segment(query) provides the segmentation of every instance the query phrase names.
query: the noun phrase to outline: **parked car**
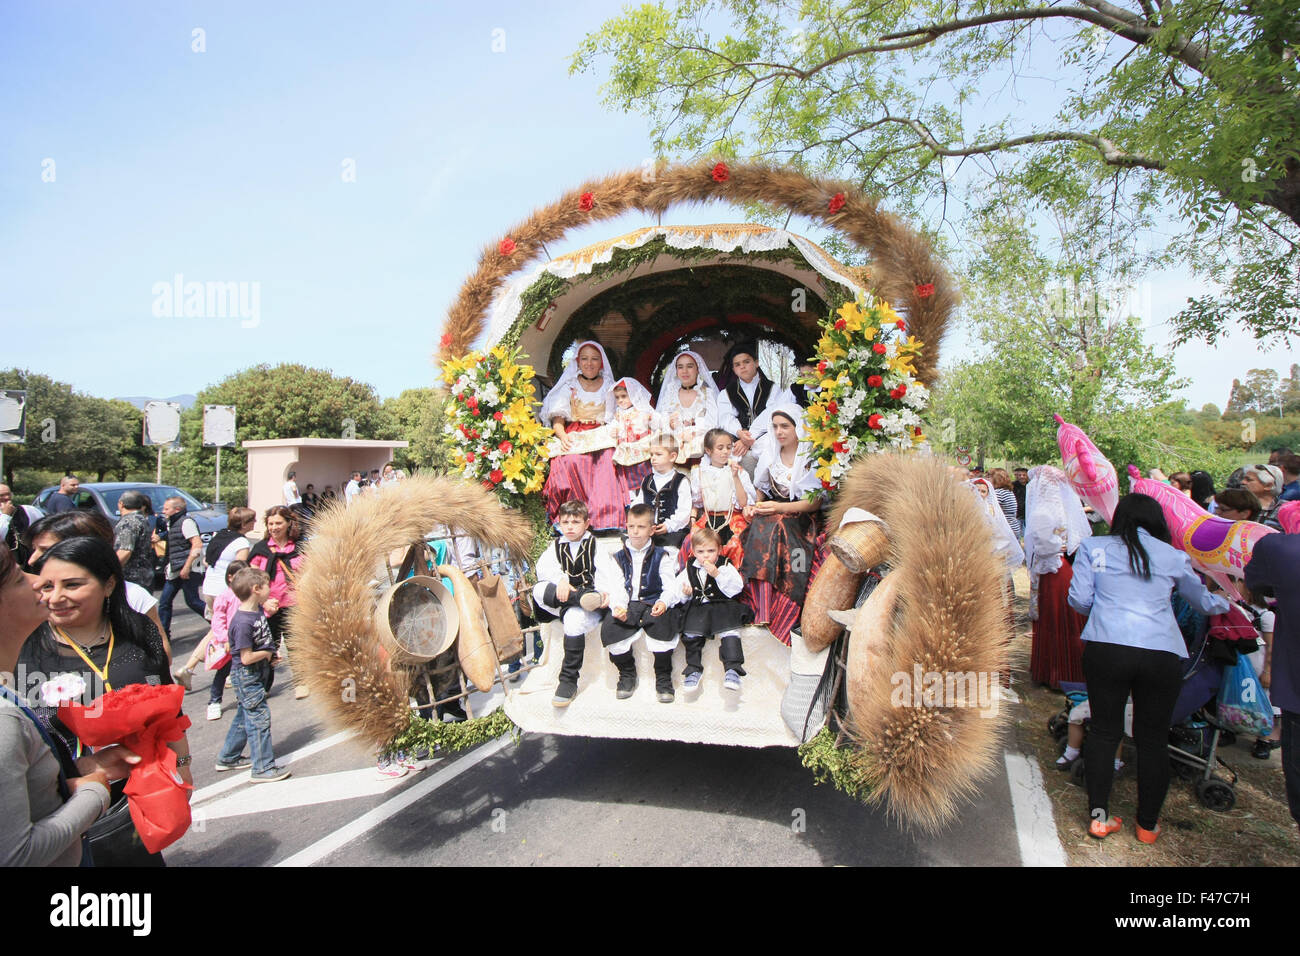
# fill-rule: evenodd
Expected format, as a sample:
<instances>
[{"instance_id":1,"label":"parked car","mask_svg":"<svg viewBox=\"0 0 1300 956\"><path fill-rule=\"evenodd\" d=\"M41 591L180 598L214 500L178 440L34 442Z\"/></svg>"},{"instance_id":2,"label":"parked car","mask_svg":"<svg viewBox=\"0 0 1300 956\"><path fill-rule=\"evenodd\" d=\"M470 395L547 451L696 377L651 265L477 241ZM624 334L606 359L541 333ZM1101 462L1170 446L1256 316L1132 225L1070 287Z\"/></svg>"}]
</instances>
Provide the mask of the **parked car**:
<instances>
[{"instance_id":1,"label":"parked car","mask_svg":"<svg viewBox=\"0 0 1300 956\"><path fill-rule=\"evenodd\" d=\"M155 515L161 515L163 504L168 497L180 497L186 501L188 516L195 520L205 547L215 532L227 526L227 514L213 509L208 503L200 502L192 496L174 486L162 484L130 482L81 483L74 502L78 508L97 511L115 525L119 519L118 500L126 491L136 491L148 496ZM51 494L58 490L58 486L49 486L38 494L32 504L44 514L48 513L45 507ZM158 559L155 566L155 587L161 587L165 559Z\"/></svg>"}]
</instances>

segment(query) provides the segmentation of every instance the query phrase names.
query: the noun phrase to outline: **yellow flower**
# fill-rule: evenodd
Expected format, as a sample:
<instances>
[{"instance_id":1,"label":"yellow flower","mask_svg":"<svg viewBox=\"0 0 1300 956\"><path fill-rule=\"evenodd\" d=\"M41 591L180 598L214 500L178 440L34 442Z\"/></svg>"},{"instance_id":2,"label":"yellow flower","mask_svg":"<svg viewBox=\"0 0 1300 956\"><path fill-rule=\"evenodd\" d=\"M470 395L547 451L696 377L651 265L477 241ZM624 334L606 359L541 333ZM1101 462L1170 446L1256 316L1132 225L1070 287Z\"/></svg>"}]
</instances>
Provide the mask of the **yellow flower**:
<instances>
[{"instance_id":1,"label":"yellow flower","mask_svg":"<svg viewBox=\"0 0 1300 956\"><path fill-rule=\"evenodd\" d=\"M507 358L504 348L499 345L491 349L490 354L499 361L505 362Z\"/></svg>"},{"instance_id":2,"label":"yellow flower","mask_svg":"<svg viewBox=\"0 0 1300 956\"><path fill-rule=\"evenodd\" d=\"M863 318L860 306L856 301L850 301L841 306L837 313L841 319L845 320L846 324L852 327L855 322L860 326Z\"/></svg>"},{"instance_id":3,"label":"yellow flower","mask_svg":"<svg viewBox=\"0 0 1300 956\"><path fill-rule=\"evenodd\" d=\"M525 458L522 454L516 453L509 458L502 466L502 470L504 478L513 481L519 479L523 474Z\"/></svg>"}]
</instances>

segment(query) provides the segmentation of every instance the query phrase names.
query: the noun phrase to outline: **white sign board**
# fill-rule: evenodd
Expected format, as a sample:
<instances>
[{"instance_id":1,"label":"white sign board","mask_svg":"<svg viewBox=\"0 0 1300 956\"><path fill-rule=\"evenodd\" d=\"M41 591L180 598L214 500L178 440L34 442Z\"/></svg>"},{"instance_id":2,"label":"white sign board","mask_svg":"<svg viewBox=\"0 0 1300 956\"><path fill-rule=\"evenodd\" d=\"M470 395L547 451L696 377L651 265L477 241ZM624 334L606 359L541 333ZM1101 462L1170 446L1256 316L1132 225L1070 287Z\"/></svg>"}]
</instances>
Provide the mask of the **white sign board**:
<instances>
[{"instance_id":1,"label":"white sign board","mask_svg":"<svg viewBox=\"0 0 1300 956\"><path fill-rule=\"evenodd\" d=\"M0 443L25 443L26 390L0 390Z\"/></svg>"},{"instance_id":2,"label":"white sign board","mask_svg":"<svg viewBox=\"0 0 1300 956\"><path fill-rule=\"evenodd\" d=\"M225 405L205 405L204 410L202 446L207 447L234 447L236 443L236 407Z\"/></svg>"},{"instance_id":3,"label":"white sign board","mask_svg":"<svg viewBox=\"0 0 1300 956\"><path fill-rule=\"evenodd\" d=\"M151 401L144 406L144 425L143 444L147 446L160 445L179 445L181 406L175 402Z\"/></svg>"}]
</instances>

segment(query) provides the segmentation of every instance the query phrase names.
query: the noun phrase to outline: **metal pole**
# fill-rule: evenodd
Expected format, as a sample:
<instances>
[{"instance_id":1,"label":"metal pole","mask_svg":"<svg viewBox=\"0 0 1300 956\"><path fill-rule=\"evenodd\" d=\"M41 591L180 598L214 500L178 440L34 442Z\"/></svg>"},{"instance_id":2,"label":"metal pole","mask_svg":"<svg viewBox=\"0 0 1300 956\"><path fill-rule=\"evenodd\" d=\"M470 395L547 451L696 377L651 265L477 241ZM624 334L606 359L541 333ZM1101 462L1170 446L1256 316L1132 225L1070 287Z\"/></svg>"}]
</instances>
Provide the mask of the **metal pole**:
<instances>
[{"instance_id":1,"label":"metal pole","mask_svg":"<svg viewBox=\"0 0 1300 956\"><path fill-rule=\"evenodd\" d=\"M215 490L215 497L214 504L221 502L220 489L220 471L221 449L219 445L216 450L216 467Z\"/></svg>"},{"instance_id":2,"label":"metal pole","mask_svg":"<svg viewBox=\"0 0 1300 956\"><path fill-rule=\"evenodd\" d=\"M162 446L159 444L157 454L156 483L161 485L162 473Z\"/></svg>"}]
</instances>

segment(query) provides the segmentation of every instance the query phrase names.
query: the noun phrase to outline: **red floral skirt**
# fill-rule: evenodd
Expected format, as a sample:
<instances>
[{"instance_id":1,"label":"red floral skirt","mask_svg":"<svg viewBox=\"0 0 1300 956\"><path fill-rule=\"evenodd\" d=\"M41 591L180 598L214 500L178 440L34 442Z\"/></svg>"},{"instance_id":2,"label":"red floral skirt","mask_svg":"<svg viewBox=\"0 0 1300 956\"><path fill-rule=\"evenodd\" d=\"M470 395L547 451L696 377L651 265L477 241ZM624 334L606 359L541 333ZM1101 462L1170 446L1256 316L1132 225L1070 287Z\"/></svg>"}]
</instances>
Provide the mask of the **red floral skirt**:
<instances>
[{"instance_id":1,"label":"red floral skirt","mask_svg":"<svg viewBox=\"0 0 1300 956\"><path fill-rule=\"evenodd\" d=\"M707 512L701 515L690 525L680 553L682 568L688 563L692 553L690 530L711 527L723 538L720 555L727 557L731 564L740 570L744 557L742 537L749 522L740 511L732 512Z\"/></svg>"},{"instance_id":2,"label":"red floral skirt","mask_svg":"<svg viewBox=\"0 0 1300 956\"><path fill-rule=\"evenodd\" d=\"M645 478L652 472L651 462L647 461L627 466L615 464L615 472L616 478L623 492L622 503L625 509L629 504L632 496L640 491Z\"/></svg>"},{"instance_id":3,"label":"red floral skirt","mask_svg":"<svg viewBox=\"0 0 1300 956\"><path fill-rule=\"evenodd\" d=\"M791 643L790 632L798 625L808 588L825 559L824 534L816 535L816 525L809 514L779 516L789 523L780 528L768 526L768 521L775 525L777 516L756 516L745 540L746 585L740 599L754 611L754 623L767 626L774 636L787 646ZM795 557L796 550L803 548L811 563L810 569L801 576L797 569L800 562ZM799 522L789 522L790 518L807 518L807 537Z\"/></svg>"},{"instance_id":4,"label":"red floral skirt","mask_svg":"<svg viewBox=\"0 0 1300 956\"><path fill-rule=\"evenodd\" d=\"M542 492L548 519L553 525L557 518L559 507L567 500L580 500L587 504L590 514L590 527L594 531L624 528L627 497L616 475L613 460L614 448L597 452L563 455L550 459L548 475ZM579 426L570 426L571 431Z\"/></svg>"},{"instance_id":5,"label":"red floral skirt","mask_svg":"<svg viewBox=\"0 0 1300 956\"><path fill-rule=\"evenodd\" d=\"M1031 679L1058 688L1061 682L1081 682L1085 681L1082 665L1083 645L1080 636L1087 620L1068 605L1067 598L1072 579L1072 567L1068 561L1062 560L1061 567L1053 574L1041 576L1038 582L1038 620L1032 623Z\"/></svg>"}]
</instances>

